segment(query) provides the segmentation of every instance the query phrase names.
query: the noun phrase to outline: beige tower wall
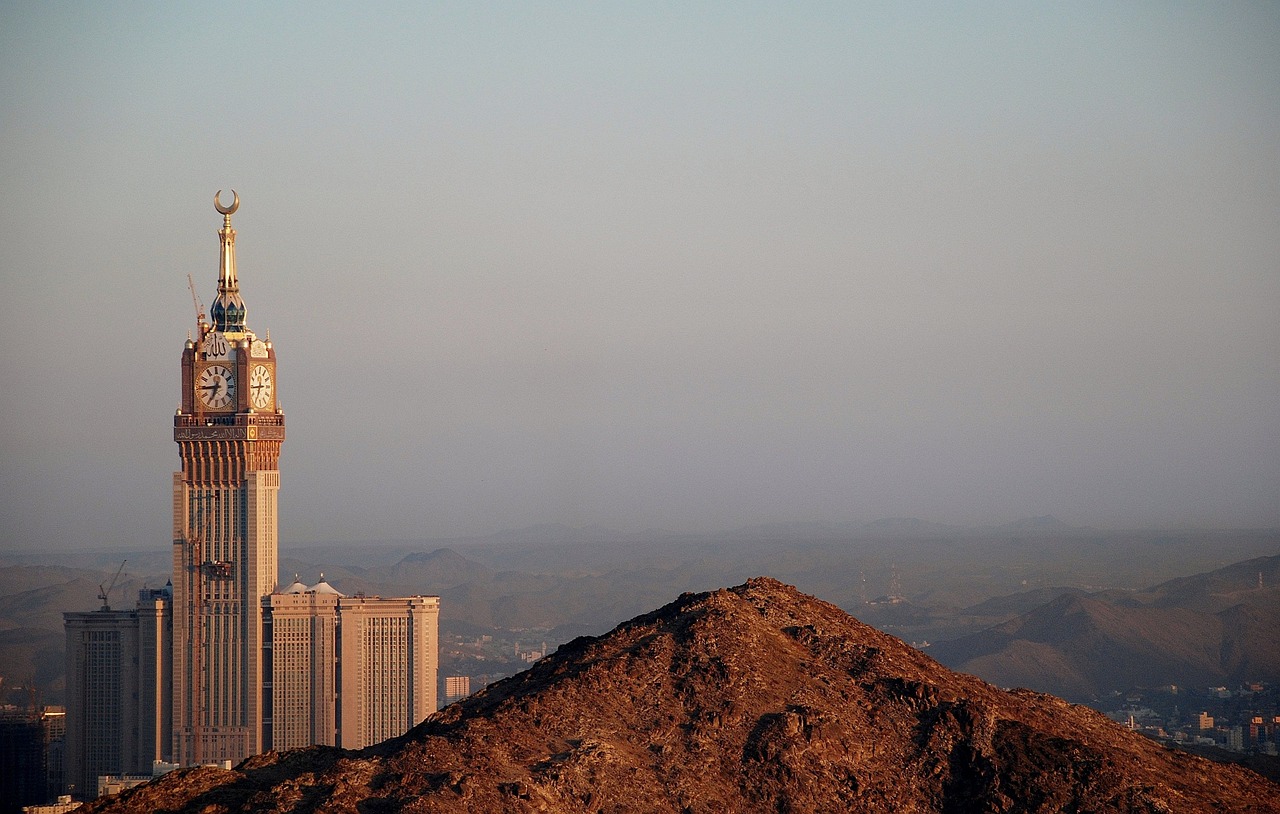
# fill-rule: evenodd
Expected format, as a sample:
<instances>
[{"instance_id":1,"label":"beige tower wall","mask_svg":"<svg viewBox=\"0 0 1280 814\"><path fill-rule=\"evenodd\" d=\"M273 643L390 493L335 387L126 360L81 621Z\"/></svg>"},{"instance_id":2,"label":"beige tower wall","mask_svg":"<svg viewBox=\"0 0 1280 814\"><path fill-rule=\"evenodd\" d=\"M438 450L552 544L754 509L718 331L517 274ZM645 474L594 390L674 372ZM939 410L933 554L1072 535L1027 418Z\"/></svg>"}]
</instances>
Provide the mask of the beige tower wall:
<instances>
[{"instance_id":1,"label":"beige tower wall","mask_svg":"<svg viewBox=\"0 0 1280 814\"><path fill-rule=\"evenodd\" d=\"M311 745L337 745L336 694L336 659L337 595L309 592L297 594L273 594L263 599L264 629L271 632L264 640L264 669L269 669L268 681L264 686L264 713L269 714L270 738L264 742L264 748L280 750Z\"/></svg>"},{"instance_id":2,"label":"beige tower wall","mask_svg":"<svg viewBox=\"0 0 1280 814\"><path fill-rule=\"evenodd\" d=\"M241 599L246 618L244 628L245 638L242 648L243 668L242 676L243 720L248 733L247 755L263 752L261 694L264 677L261 660L262 646L262 609L261 598L272 593L277 583L277 513L280 476L277 470L257 470L248 473L244 485L246 500L244 524L246 535L244 549L247 589Z\"/></svg>"},{"instance_id":3,"label":"beige tower wall","mask_svg":"<svg viewBox=\"0 0 1280 814\"><path fill-rule=\"evenodd\" d=\"M332 597L332 605L318 608L311 618L311 660L313 665L311 693L311 727L313 743L336 746L338 741L336 710L337 700L337 630L336 597Z\"/></svg>"},{"instance_id":4,"label":"beige tower wall","mask_svg":"<svg viewBox=\"0 0 1280 814\"><path fill-rule=\"evenodd\" d=\"M438 631L439 601L434 597L427 601L415 604L410 616L413 645L411 655L413 665L410 674L413 681L412 708L408 724L410 728L423 720L438 709L437 691L438 687Z\"/></svg>"},{"instance_id":5,"label":"beige tower wall","mask_svg":"<svg viewBox=\"0 0 1280 814\"><path fill-rule=\"evenodd\" d=\"M137 771L150 771L151 765L156 760L170 761L172 757L172 607L171 600L153 596L140 599L138 605L139 664L139 701L138 705L139 753Z\"/></svg>"},{"instance_id":6,"label":"beige tower wall","mask_svg":"<svg viewBox=\"0 0 1280 814\"><path fill-rule=\"evenodd\" d=\"M274 590L277 569L276 532L279 475L278 471L249 471L240 483L190 484L177 472L174 479L173 729L174 759L183 764L227 760L237 762L262 750L261 690L264 678L262 667L262 597ZM197 537L201 544L198 563L192 540ZM202 679L192 673L198 659ZM196 587L203 584L203 609ZM197 658L195 650L197 639L203 643ZM223 571L213 566L214 562L227 564Z\"/></svg>"},{"instance_id":7,"label":"beige tower wall","mask_svg":"<svg viewBox=\"0 0 1280 814\"><path fill-rule=\"evenodd\" d=\"M438 597L381 598L371 597L346 597L339 600L340 654L341 659L339 745L345 748L361 748L404 733L436 709L436 685L438 666Z\"/></svg>"},{"instance_id":8,"label":"beige tower wall","mask_svg":"<svg viewBox=\"0 0 1280 814\"><path fill-rule=\"evenodd\" d=\"M185 550L185 539L191 519L188 513L187 491L182 471L172 473L172 501L173 517L172 538L173 568L171 581L173 586L170 685L172 704L170 719L171 733L170 755L175 762L189 764L191 752L189 738L190 717L188 705L191 667L190 652L190 587L184 573L187 566L187 554Z\"/></svg>"}]
</instances>

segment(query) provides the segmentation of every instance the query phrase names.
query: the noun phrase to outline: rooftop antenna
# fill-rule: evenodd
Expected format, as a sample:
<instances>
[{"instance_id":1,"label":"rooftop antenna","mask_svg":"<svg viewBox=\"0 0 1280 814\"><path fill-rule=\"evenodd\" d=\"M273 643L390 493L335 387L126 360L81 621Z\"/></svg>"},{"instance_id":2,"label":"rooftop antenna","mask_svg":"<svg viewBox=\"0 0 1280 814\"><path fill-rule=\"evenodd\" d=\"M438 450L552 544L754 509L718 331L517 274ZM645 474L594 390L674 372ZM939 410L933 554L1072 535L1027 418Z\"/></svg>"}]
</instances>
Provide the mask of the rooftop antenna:
<instances>
[{"instance_id":1,"label":"rooftop antenna","mask_svg":"<svg viewBox=\"0 0 1280 814\"><path fill-rule=\"evenodd\" d=\"M101 583L99 586L100 592L98 596L103 604L100 610L105 611L110 611L108 599L109 594L118 578L127 560L123 560L105 590Z\"/></svg>"}]
</instances>

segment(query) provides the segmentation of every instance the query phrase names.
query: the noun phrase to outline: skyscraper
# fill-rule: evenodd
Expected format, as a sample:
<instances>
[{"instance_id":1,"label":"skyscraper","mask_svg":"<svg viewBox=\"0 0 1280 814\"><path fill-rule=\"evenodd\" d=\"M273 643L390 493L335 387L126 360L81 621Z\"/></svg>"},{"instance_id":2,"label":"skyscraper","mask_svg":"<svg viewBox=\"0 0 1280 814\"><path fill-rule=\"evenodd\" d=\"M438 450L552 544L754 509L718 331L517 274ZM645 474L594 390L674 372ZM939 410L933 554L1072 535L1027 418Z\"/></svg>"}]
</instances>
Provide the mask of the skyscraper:
<instances>
[{"instance_id":1,"label":"skyscraper","mask_svg":"<svg viewBox=\"0 0 1280 814\"><path fill-rule=\"evenodd\" d=\"M64 782L77 797L92 798L96 793L98 775L151 772L154 760L167 760L170 739L169 644L171 637L170 588L141 590L134 610L113 610L107 605L93 612L65 612L67 703L64 744L62 753Z\"/></svg>"},{"instance_id":2,"label":"skyscraper","mask_svg":"<svg viewBox=\"0 0 1280 814\"><path fill-rule=\"evenodd\" d=\"M239 290L232 216L240 203L233 190L234 202L224 206L215 194L215 207L221 215L218 294L210 310L210 322L198 319L198 335L187 339L182 356L180 406L174 419L174 437L179 447L181 469L173 475L173 584L172 721L175 761L185 764L222 760L238 761L262 750L262 597L274 590L277 573L277 497L280 484L278 462L286 428L275 390L276 360L271 341L257 337L246 325L246 307Z\"/></svg>"}]
</instances>

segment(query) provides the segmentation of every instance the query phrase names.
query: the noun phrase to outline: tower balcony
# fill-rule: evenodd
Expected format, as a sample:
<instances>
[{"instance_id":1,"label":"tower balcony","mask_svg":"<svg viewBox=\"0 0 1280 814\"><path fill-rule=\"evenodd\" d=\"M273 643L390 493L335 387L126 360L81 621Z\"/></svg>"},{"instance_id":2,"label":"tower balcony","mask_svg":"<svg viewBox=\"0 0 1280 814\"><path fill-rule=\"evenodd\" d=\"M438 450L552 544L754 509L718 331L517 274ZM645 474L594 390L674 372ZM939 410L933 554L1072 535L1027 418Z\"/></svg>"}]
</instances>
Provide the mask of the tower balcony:
<instances>
[{"instance_id":1,"label":"tower balcony","mask_svg":"<svg viewBox=\"0 0 1280 814\"><path fill-rule=\"evenodd\" d=\"M285 436L284 415L277 413L237 413L233 414L179 414L174 416L174 439L179 442L224 440L229 441L283 441Z\"/></svg>"},{"instance_id":2,"label":"tower balcony","mask_svg":"<svg viewBox=\"0 0 1280 814\"><path fill-rule=\"evenodd\" d=\"M210 414L179 414L174 417L174 427L212 427L217 426L226 427L230 426L243 427L251 426L266 427L284 427L284 414L272 413L256 413Z\"/></svg>"}]
</instances>

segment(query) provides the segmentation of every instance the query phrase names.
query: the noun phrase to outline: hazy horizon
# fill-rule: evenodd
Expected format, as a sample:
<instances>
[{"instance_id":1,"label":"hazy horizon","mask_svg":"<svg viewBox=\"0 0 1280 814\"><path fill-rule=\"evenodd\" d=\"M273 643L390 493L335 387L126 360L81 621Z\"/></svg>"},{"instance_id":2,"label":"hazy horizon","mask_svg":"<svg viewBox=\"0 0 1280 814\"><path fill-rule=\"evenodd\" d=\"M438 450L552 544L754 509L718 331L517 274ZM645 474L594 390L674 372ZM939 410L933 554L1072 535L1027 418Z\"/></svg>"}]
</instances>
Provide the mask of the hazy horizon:
<instances>
[{"instance_id":1,"label":"hazy horizon","mask_svg":"<svg viewBox=\"0 0 1280 814\"><path fill-rule=\"evenodd\" d=\"M185 275L208 307L218 268L214 191L239 192L237 252L249 327L275 341L288 435L281 458L280 543L475 537L542 524L707 534L767 523L865 523L896 516L970 527L1044 516L1099 529L1272 529L1280 527L1280 6L1265 4L869 7L505 5L235 5L7 6L0 9L0 171L7 197L0 316L0 550L167 547L182 343L195 320Z\"/></svg>"},{"instance_id":2,"label":"hazy horizon","mask_svg":"<svg viewBox=\"0 0 1280 814\"><path fill-rule=\"evenodd\" d=\"M1280 532L1278 527L1226 527L1160 526L1108 528L1066 525L1036 527L1036 520L1060 521L1050 516L1021 518L1000 524L964 525L943 524L917 518L893 517L874 520L819 523L808 521L774 522L697 532L658 528L625 530L594 525L577 527L553 523L498 529L491 532L445 536L425 536L303 539L280 541L281 551L319 550L356 544L369 546L366 550L398 549L423 544L468 550L473 546L533 550L549 545L580 545L587 542L598 542L605 546L630 545L648 538L661 545L686 538L700 545L708 542L755 544L763 541L750 535L772 530L781 534L780 541L829 545L836 542L883 544L896 539L906 546L946 539L961 541L995 540L1008 533L1031 540L1070 539L1075 536L1100 535L1104 537L1158 535L1220 537L1224 535L1273 535ZM14 556L14 564L26 564L61 554L110 555L131 554L168 557L167 541L162 544L122 543L51 551L33 546L0 549L0 561L6 553ZM797 536L807 530L818 536L810 538ZM895 523L920 524L916 529ZM554 540L546 535L565 532Z\"/></svg>"}]
</instances>

